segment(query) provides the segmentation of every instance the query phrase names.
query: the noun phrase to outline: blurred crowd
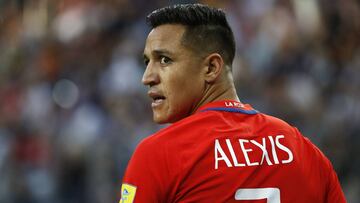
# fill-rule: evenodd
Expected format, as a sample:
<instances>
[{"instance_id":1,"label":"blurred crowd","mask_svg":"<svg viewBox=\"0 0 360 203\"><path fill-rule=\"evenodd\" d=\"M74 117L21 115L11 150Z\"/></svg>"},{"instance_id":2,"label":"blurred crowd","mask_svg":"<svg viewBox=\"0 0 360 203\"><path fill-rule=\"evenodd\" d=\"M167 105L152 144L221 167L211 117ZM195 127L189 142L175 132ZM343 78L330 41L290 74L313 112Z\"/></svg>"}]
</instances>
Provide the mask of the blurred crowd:
<instances>
[{"instance_id":1,"label":"blurred crowd","mask_svg":"<svg viewBox=\"0 0 360 203\"><path fill-rule=\"evenodd\" d=\"M319 146L332 162L337 172L349 203L360 202L360 139L360 3L356 0L334 0L330 2L323 0L206 0L202 1L124 0L0 0L0 203L101 203L118 201L122 176L130 156L139 141L163 127L153 123L149 99L146 95L146 88L140 83L144 68L142 56L144 42L149 31L144 17L155 8L177 3L203 3L224 9L235 34L237 49L233 70L239 96L243 103L250 103L259 111L279 117L299 128L301 132Z\"/></svg>"}]
</instances>

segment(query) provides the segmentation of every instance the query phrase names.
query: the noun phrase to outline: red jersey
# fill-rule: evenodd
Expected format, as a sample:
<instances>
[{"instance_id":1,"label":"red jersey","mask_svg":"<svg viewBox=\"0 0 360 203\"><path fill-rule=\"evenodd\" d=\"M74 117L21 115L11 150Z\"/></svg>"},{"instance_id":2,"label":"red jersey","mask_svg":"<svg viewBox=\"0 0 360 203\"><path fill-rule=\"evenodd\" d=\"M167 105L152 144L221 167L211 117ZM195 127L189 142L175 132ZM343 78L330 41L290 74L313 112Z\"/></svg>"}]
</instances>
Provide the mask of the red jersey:
<instances>
[{"instance_id":1,"label":"red jersey","mask_svg":"<svg viewBox=\"0 0 360 203\"><path fill-rule=\"evenodd\" d=\"M306 138L302 136L298 130L281 120L258 112L247 105L233 101L217 101L203 106L193 115L181 120L145 139L139 144L130 161L123 180L120 203L132 202L141 203L189 202L206 203L238 202L287 203L319 203L328 202L341 203L346 201L335 172L330 162L319 149Z\"/></svg>"}]
</instances>

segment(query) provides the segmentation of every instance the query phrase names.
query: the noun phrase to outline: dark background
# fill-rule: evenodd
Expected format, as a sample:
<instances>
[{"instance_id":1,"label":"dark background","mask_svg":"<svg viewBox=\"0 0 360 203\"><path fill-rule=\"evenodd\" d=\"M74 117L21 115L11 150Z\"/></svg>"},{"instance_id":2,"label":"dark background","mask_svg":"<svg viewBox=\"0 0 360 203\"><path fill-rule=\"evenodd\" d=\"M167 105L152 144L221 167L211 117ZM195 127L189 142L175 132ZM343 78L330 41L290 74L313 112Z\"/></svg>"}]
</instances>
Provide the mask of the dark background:
<instances>
[{"instance_id":1,"label":"dark background","mask_svg":"<svg viewBox=\"0 0 360 203\"><path fill-rule=\"evenodd\" d=\"M118 202L121 180L129 158L138 142L163 127L152 123L150 100L146 95L146 89L140 82L144 68L142 57L144 42L149 31L143 18L155 8L186 1L106 0L0 0L0 203L86 203ZM251 104L259 111L279 117L300 129L302 133L319 146L332 162L337 172L349 203L360 202L360 158L360 45L360 6L357 0L240 0L210 1L200 1L226 10L237 41L237 53L233 68L238 93L242 102Z\"/></svg>"}]
</instances>

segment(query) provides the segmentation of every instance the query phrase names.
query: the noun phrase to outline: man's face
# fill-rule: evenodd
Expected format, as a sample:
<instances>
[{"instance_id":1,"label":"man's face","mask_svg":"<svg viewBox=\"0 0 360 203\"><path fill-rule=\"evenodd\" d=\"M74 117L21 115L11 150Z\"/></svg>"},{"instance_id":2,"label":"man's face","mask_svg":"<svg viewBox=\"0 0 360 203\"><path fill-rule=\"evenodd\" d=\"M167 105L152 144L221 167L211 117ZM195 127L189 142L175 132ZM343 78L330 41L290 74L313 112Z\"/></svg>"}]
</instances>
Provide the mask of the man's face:
<instances>
[{"instance_id":1,"label":"man's face","mask_svg":"<svg viewBox=\"0 0 360 203\"><path fill-rule=\"evenodd\" d=\"M205 81L203 77L204 73L204 68L202 68L202 59L195 53L181 43L182 37L185 31L185 27L181 25L168 24L155 27L149 34L145 44L144 57L146 68L142 80L143 84L149 86L149 95L152 99L153 118L156 123L170 123L175 122L189 115L193 112L195 107L202 97L205 86Z\"/></svg>"}]
</instances>

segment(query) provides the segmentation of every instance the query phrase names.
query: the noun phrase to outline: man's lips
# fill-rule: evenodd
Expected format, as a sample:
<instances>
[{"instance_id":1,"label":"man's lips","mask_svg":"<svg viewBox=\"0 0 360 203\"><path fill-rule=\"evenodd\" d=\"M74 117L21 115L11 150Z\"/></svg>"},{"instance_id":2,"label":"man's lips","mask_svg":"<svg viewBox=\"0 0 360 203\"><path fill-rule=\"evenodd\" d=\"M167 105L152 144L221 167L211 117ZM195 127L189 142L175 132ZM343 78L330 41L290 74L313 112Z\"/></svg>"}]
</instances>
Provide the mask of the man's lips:
<instances>
[{"instance_id":1,"label":"man's lips","mask_svg":"<svg viewBox=\"0 0 360 203\"><path fill-rule=\"evenodd\" d=\"M151 97L153 101L152 102L151 106L154 107L161 106L159 105L163 104L164 100L167 98L160 93L155 91L149 91L148 93L149 97Z\"/></svg>"}]
</instances>

